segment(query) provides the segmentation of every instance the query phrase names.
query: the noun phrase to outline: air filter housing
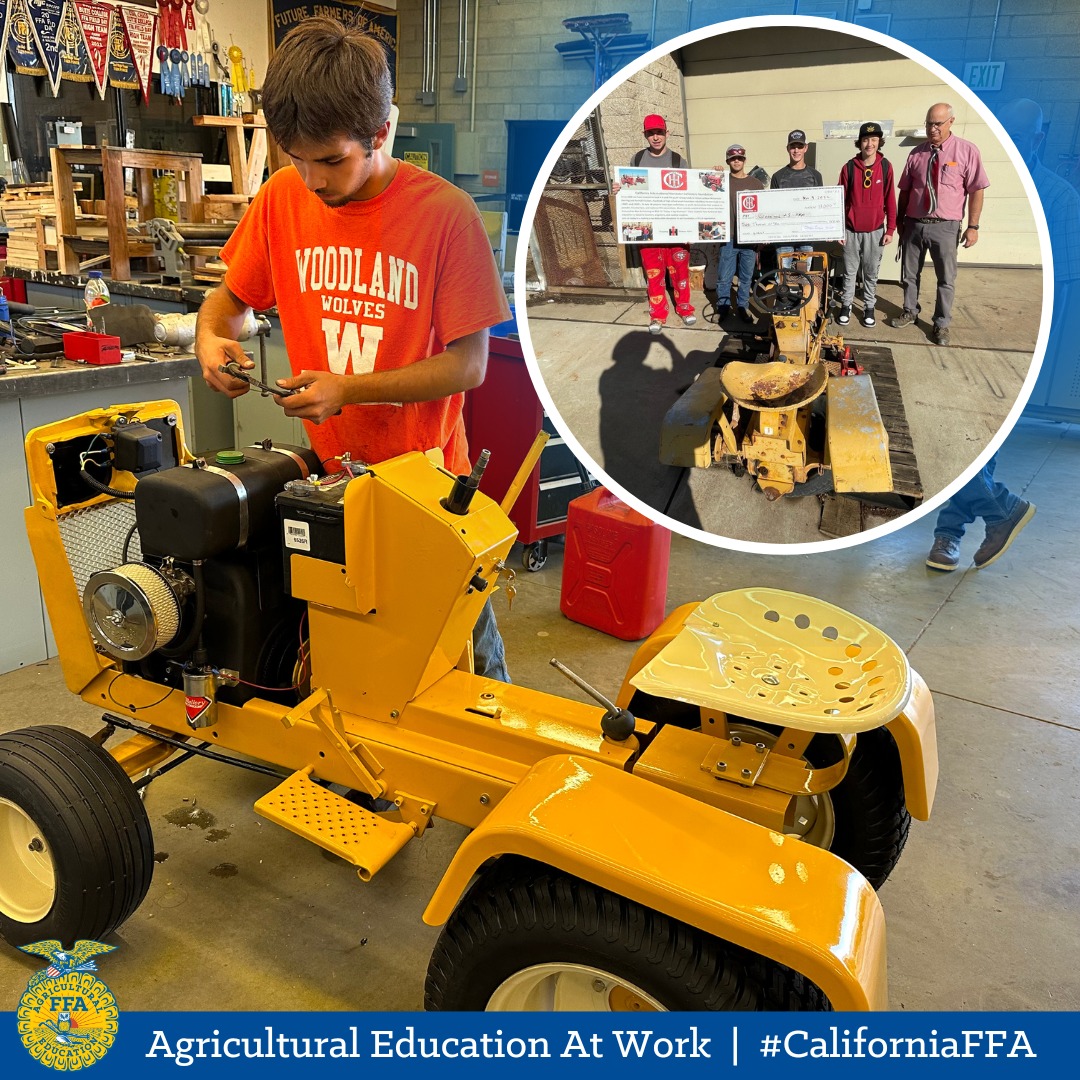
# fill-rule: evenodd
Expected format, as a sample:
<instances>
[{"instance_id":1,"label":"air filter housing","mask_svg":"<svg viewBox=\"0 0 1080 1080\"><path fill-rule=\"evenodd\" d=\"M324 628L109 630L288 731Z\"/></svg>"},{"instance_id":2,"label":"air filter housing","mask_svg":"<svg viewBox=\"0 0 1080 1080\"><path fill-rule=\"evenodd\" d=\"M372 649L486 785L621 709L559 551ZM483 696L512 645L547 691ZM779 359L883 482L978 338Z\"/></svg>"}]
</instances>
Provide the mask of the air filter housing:
<instances>
[{"instance_id":1,"label":"air filter housing","mask_svg":"<svg viewBox=\"0 0 1080 1080\"><path fill-rule=\"evenodd\" d=\"M131 661L140 660L173 640L179 631L181 619L181 604L172 586L160 571L145 563L129 563L112 570L99 571L91 575L84 590L83 606L88 625L95 640L107 654L118 660Z\"/></svg>"}]
</instances>

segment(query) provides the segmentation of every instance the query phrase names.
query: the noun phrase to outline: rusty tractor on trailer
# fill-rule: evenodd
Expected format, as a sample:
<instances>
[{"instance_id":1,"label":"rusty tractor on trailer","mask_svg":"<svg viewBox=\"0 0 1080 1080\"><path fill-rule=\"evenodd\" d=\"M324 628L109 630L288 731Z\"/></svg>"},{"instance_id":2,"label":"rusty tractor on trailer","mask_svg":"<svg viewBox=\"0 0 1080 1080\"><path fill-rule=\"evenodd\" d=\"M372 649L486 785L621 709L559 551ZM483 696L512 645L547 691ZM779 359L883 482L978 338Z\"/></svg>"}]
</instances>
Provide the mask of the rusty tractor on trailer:
<instances>
[{"instance_id":1,"label":"rusty tractor on trailer","mask_svg":"<svg viewBox=\"0 0 1080 1080\"><path fill-rule=\"evenodd\" d=\"M147 813L131 778L153 777L175 754L196 752L274 774L255 811L347 860L366 881L440 816L471 828L431 898L423 919L443 928L429 968L424 1003L433 1009L882 1008L886 1002L884 916L875 891L899 858L912 817L927 818L937 780L934 710L928 690L893 641L855 615L808 597L764 588L725 593L678 609L638 648L616 700L595 705L479 677L472 670L470 630L500 580L516 531L506 514L539 453L539 441L500 506L419 452L323 481L311 450L265 443L193 461L184 444L177 404L162 401L97 410L32 431L26 441L32 500L25 518L68 689L105 712L98 738L47 725L0 734L0 930L10 943L103 937L133 915L149 887L154 850Z\"/></svg>"},{"instance_id":2,"label":"rusty tractor on trailer","mask_svg":"<svg viewBox=\"0 0 1080 1080\"><path fill-rule=\"evenodd\" d=\"M730 466L739 474L748 471L767 498L835 491L905 511L922 500L922 489L890 350L878 347L860 347L857 363L841 335L829 333L829 261L826 252L813 252L784 257L796 263L759 278L752 291L751 305L768 320L768 334L746 333L726 337L714 362L670 408L662 426L660 458L664 464L686 467Z\"/></svg>"}]
</instances>

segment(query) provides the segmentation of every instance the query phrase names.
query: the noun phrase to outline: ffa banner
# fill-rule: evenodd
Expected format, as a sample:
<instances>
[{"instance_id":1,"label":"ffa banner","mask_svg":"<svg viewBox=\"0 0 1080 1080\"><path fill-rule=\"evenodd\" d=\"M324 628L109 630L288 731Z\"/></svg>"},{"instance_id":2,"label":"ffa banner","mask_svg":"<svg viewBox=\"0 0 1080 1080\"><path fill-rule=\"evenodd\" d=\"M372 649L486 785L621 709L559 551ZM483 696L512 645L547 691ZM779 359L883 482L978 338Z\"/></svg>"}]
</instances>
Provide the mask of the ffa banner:
<instances>
[{"instance_id":1,"label":"ffa banner","mask_svg":"<svg viewBox=\"0 0 1080 1080\"><path fill-rule=\"evenodd\" d=\"M72 3L68 0L63 9L58 34L58 40L60 63L60 79L77 82L90 82L95 81L90 58L78 16Z\"/></svg>"},{"instance_id":2,"label":"ffa banner","mask_svg":"<svg viewBox=\"0 0 1080 1080\"><path fill-rule=\"evenodd\" d=\"M6 30L8 34L8 51L16 72L20 74L43 76L47 74L44 62L38 49L33 29L26 6L26 0L11 0Z\"/></svg>"},{"instance_id":3,"label":"ffa banner","mask_svg":"<svg viewBox=\"0 0 1080 1080\"><path fill-rule=\"evenodd\" d=\"M106 87L110 53L110 26L114 10L111 6L89 0L73 0L73 6L84 37L94 81L100 97L104 98Z\"/></svg>"},{"instance_id":4,"label":"ffa banner","mask_svg":"<svg viewBox=\"0 0 1080 1080\"><path fill-rule=\"evenodd\" d=\"M61 71L59 35L62 12L62 0L34 0L28 3L27 9L38 52L43 62L52 92L55 96L58 89Z\"/></svg>"},{"instance_id":5,"label":"ffa banner","mask_svg":"<svg viewBox=\"0 0 1080 1080\"><path fill-rule=\"evenodd\" d=\"M141 84L119 8L112 8L108 42L108 81L114 88L136 90L141 90Z\"/></svg>"},{"instance_id":6,"label":"ffa banner","mask_svg":"<svg viewBox=\"0 0 1080 1080\"><path fill-rule=\"evenodd\" d=\"M8 4L8 0L0 0L0 57L2 57L3 52L7 45L8 33L8 17L9 13Z\"/></svg>"},{"instance_id":7,"label":"ffa banner","mask_svg":"<svg viewBox=\"0 0 1080 1080\"><path fill-rule=\"evenodd\" d=\"M294 0L271 0L271 7L274 48L278 46L286 34L303 20L316 15L334 17L347 26L355 26L378 40L384 47L395 89L396 101L397 69L397 35L398 17L397 12L371 5L358 0L330 0L318 3L299 3Z\"/></svg>"},{"instance_id":8,"label":"ffa banner","mask_svg":"<svg viewBox=\"0 0 1080 1080\"><path fill-rule=\"evenodd\" d=\"M120 16L123 22L138 83L137 88L142 90L145 104L149 102L149 85L151 74L155 31L158 15L147 10L125 6L120 9Z\"/></svg>"}]
</instances>

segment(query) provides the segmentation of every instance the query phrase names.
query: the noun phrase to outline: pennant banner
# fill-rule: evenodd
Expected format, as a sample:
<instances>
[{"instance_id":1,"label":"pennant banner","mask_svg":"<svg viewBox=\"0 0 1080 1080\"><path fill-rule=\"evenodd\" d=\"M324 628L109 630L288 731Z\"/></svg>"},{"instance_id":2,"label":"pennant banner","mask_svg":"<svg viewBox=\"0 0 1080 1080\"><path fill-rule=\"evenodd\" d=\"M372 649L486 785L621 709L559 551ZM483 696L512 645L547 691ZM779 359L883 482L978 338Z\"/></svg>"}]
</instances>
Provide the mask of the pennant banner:
<instances>
[{"instance_id":1,"label":"pennant banner","mask_svg":"<svg viewBox=\"0 0 1080 1080\"><path fill-rule=\"evenodd\" d=\"M8 0L0 0L0 57L7 46L8 32L8 19L9 11Z\"/></svg>"},{"instance_id":2,"label":"pennant banner","mask_svg":"<svg viewBox=\"0 0 1080 1080\"><path fill-rule=\"evenodd\" d=\"M32 26L26 6L26 0L10 0L8 27L8 51L16 72L20 74L42 76L47 74L46 67L38 49Z\"/></svg>"},{"instance_id":3,"label":"pennant banner","mask_svg":"<svg viewBox=\"0 0 1080 1080\"><path fill-rule=\"evenodd\" d=\"M96 81L83 33L77 14L70 0L66 0L62 12L58 37L60 61L60 78L64 80L83 83Z\"/></svg>"},{"instance_id":4,"label":"pennant banner","mask_svg":"<svg viewBox=\"0 0 1080 1080\"><path fill-rule=\"evenodd\" d=\"M73 0L74 8L81 28L88 54L95 84L102 99L105 95L110 54L110 26L114 9L107 5L90 0Z\"/></svg>"},{"instance_id":5,"label":"pennant banner","mask_svg":"<svg viewBox=\"0 0 1080 1080\"><path fill-rule=\"evenodd\" d=\"M152 70L153 49L157 14L147 10L124 6L119 9L127 37L133 64L138 77L139 87L142 91L145 103L149 103L149 86Z\"/></svg>"},{"instance_id":6,"label":"pennant banner","mask_svg":"<svg viewBox=\"0 0 1080 1080\"><path fill-rule=\"evenodd\" d=\"M62 10L62 0L27 0L27 10L39 54L43 61L52 91L55 97L58 89L61 69L59 35Z\"/></svg>"},{"instance_id":7,"label":"pennant banner","mask_svg":"<svg viewBox=\"0 0 1080 1080\"><path fill-rule=\"evenodd\" d=\"M132 55L130 46L120 13L121 9L117 7L112 9L109 36L108 69L108 81L115 88L135 90L141 90L141 85Z\"/></svg>"}]
</instances>

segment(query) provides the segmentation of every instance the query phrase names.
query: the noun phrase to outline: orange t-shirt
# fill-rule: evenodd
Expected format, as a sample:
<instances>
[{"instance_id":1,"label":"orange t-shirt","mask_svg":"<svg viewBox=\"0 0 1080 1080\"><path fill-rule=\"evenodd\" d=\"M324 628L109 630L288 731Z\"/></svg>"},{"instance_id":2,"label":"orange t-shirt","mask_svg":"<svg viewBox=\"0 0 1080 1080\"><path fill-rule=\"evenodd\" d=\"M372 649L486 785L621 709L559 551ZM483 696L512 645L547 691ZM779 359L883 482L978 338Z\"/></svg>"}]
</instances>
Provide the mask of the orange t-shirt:
<instances>
[{"instance_id":1,"label":"orange t-shirt","mask_svg":"<svg viewBox=\"0 0 1080 1080\"><path fill-rule=\"evenodd\" d=\"M292 369L359 374L402 367L445 350L447 344L509 318L509 310L483 224L472 198L440 177L401 161L389 186L376 197L332 209L307 190L292 166L276 171L261 188L220 255L228 265L224 284L242 301L258 311L277 306ZM447 468L457 473L470 471L462 413L463 393L446 398L402 405L350 405L320 425L306 424L312 447L329 469L331 460L348 451L353 459L373 464L408 451L442 448Z\"/></svg>"}]
</instances>

